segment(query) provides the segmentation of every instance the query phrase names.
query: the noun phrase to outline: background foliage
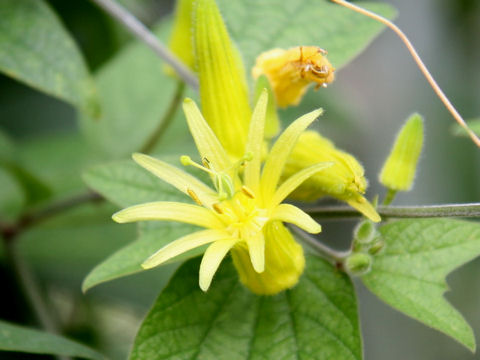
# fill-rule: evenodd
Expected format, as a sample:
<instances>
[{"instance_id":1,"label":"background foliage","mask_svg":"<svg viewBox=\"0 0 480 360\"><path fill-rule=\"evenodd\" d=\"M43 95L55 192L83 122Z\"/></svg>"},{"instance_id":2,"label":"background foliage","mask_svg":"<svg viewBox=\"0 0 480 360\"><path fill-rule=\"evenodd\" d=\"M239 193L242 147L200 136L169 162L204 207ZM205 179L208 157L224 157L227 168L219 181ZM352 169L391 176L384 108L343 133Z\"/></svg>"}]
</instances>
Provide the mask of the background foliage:
<instances>
[{"instance_id":1,"label":"background foliage","mask_svg":"<svg viewBox=\"0 0 480 360\"><path fill-rule=\"evenodd\" d=\"M87 190L80 174L88 169L84 176L86 183L98 189L111 178L140 185L146 200L166 194L154 194L162 184L130 164L132 172L125 172L121 161L100 168L98 164L125 157L140 146L154 127L175 92L175 81L165 76L162 63L143 46L135 44L125 31L88 2L25 1L3 0L0 5L0 18L10 20L0 24L0 64L4 72L20 81L1 75L0 80L0 163L0 212L2 221L14 219L23 210ZM372 46L339 73L336 82L326 91L310 92L300 107L283 111L282 118L289 119L321 105L328 110L318 126L322 132L334 138L337 144L363 160L370 183L371 194L382 191L376 181L376 175L401 121L416 110L426 117L426 145L414 191L399 198L399 203L414 204L476 201L480 196L479 154L469 141L450 135L451 119L434 96L396 38L385 32ZM94 288L84 295L80 291L82 282L88 272L117 250L113 269L106 264L83 282L84 288L132 271L136 261L157 245L159 229L136 229L134 225L114 225L109 216L119 207L104 203L92 203L67 212L21 234L18 249L31 267L50 306L57 310L64 333L114 358L125 358L141 320L174 270L175 265L125 278ZM474 1L392 1L387 2L398 8L400 26L406 30L446 92L467 117L479 116L480 50L475 42L480 16L479 4ZM282 13L274 0L262 2L236 2L227 10L227 1L219 1L233 36L244 53L246 65L252 64L255 54L274 39L277 46L296 43L295 32L281 32L285 22L304 29L303 36L328 49L333 62L345 62L361 49L336 42L332 34L315 31L317 25L334 23L335 14L315 10L316 1L289 2ZM450 358L475 359L473 355L450 339L406 318L377 300L357 282L366 359ZM478 261L474 261L448 278L452 291L446 298L465 315L474 329L480 329ZM3 261L0 268L6 296L0 310L2 319L26 325L34 325L7 264ZM171 10L171 2L147 0L122 0L125 5L151 26ZM156 152L176 153L188 140L180 113ZM329 282L326 276L278 298L266 300L271 306L244 294L240 298L245 304L281 312L289 296L293 301L317 281ZM341 249L350 239L352 223L325 222L321 239ZM122 206L144 201L137 192L132 200L124 188L111 189L113 203ZM23 14L43 13L44 23L37 24L25 16L17 18L10 16L11 7L25 4ZM363 282L372 290L385 268L380 260ZM5 46L24 34L20 30L29 31L27 39L42 36L50 41L38 43L16 42L20 49ZM84 110L79 120L72 106L21 84L25 81ZM167 301L179 291L172 282L155 304ZM383 300L400 309L402 305L397 296L376 292ZM265 353L264 346L275 339L260 339L251 354ZM443 279L448 272L446 267L436 278L439 294L445 290ZM458 340L472 347L472 337L467 326ZM35 49L46 50L50 58L39 58L24 51ZM245 10L258 6L258 17L245 19ZM478 239L465 247L466 253L476 252ZM164 38L168 24L164 23L154 30ZM351 51L342 59L336 59L337 48ZM315 270L325 271L326 264L319 260L315 260ZM358 344L352 343L352 358L359 358ZM59 352L66 355L85 355L85 349L78 348L76 353ZM411 265L398 260L396 271ZM273 14L269 22L263 22L263 13ZM221 275L228 279L230 269L226 267ZM355 316L347 316L355 331ZM11 60L15 52L20 60ZM155 306L147 316L154 316ZM55 33L56 39L44 35ZM213 291L221 291L222 283ZM467 254L458 263L468 260ZM101 122L91 119L101 116ZM260 42L253 41L260 34ZM77 50L70 36L77 42Z\"/></svg>"}]
</instances>

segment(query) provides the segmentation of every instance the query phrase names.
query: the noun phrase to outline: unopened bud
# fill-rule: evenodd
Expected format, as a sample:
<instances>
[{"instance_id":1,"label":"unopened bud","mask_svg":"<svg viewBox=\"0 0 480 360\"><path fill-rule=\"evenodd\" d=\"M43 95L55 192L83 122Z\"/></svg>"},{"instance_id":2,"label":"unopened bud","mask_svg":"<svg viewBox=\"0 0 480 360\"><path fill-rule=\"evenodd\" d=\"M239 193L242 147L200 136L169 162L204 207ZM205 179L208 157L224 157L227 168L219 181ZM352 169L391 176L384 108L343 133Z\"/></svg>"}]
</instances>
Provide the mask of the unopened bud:
<instances>
[{"instance_id":1,"label":"unopened bud","mask_svg":"<svg viewBox=\"0 0 480 360\"><path fill-rule=\"evenodd\" d=\"M367 244L371 243L374 238L376 234L376 229L375 224L368 220L366 220L359 223L354 230L354 240L362 244Z\"/></svg>"},{"instance_id":2,"label":"unopened bud","mask_svg":"<svg viewBox=\"0 0 480 360\"><path fill-rule=\"evenodd\" d=\"M345 266L348 272L354 275L360 276L365 274L370 271L373 262L372 258L369 254L363 253L354 253L347 258L345 262Z\"/></svg>"},{"instance_id":3,"label":"unopened bud","mask_svg":"<svg viewBox=\"0 0 480 360\"><path fill-rule=\"evenodd\" d=\"M413 114L407 121L399 133L389 156L385 162L379 177L380 182L388 188L397 191L407 191L411 189L415 175L417 165L423 142L423 120L421 116L417 114Z\"/></svg>"},{"instance_id":4,"label":"unopened bud","mask_svg":"<svg viewBox=\"0 0 480 360\"><path fill-rule=\"evenodd\" d=\"M370 255L376 255L380 253L385 247L385 242L381 239L379 238L370 248L368 251Z\"/></svg>"}]
</instances>

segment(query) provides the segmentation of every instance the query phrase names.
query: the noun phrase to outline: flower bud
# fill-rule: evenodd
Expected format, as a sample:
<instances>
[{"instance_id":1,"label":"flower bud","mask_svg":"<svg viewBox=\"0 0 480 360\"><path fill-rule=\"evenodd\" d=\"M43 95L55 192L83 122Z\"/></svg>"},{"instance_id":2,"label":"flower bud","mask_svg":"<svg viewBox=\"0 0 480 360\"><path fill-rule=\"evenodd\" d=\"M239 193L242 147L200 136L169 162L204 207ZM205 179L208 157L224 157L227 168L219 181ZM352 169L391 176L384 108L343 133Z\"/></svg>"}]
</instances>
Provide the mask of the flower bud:
<instances>
[{"instance_id":1,"label":"flower bud","mask_svg":"<svg viewBox=\"0 0 480 360\"><path fill-rule=\"evenodd\" d=\"M296 242L291 234L288 230L281 222L276 221L267 224L264 229L265 243L265 248L271 251L265 251L265 270L260 273L254 271L247 247L243 245L237 246L232 249L232 256L234 264L239 274L240 280L243 284L253 292L259 295L272 295L292 287L298 282L300 276L303 272L305 265L305 260L302 247Z\"/></svg>"},{"instance_id":2,"label":"flower bud","mask_svg":"<svg viewBox=\"0 0 480 360\"><path fill-rule=\"evenodd\" d=\"M352 253L345 261L345 266L347 271L353 275L359 276L365 274L370 271L373 262L372 258L369 254L363 253Z\"/></svg>"},{"instance_id":3,"label":"flower bud","mask_svg":"<svg viewBox=\"0 0 480 360\"><path fill-rule=\"evenodd\" d=\"M417 165L423 142L423 118L418 114L413 114L406 122L398 135L390 154L385 162L379 177L380 182L389 189L397 191L407 191L411 189L415 175Z\"/></svg>"},{"instance_id":4,"label":"flower bud","mask_svg":"<svg viewBox=\"0 0 480 360\"><path fill-rule=\"evenodd\" d=\"M326 57L326 51L316 46L299 46L287 50L276 48L263 53L256 59L256 64L252 70L252 74L255 79L262 75L266 75L271 84L276 97L277 102L280 107L285 107L291 105L297 105L305 93L308 86L312 83L316 83L316 88L325 87L334 80L334 74L335 68L331 65Z\"/></svg>"},{"instance_id":5,"label":"flower bud","mask_svg":"<svg viewBox=\"0 0 480 360\"><path fill-rule=\"evenodd\" d=\"M192 40L192 16L194 0L177 0L172 31L170 38L169 45L170 50L190 68L193 69L195 62ZM172 68L168 65L167 71L170 76L175 74Z\"/></svg>"},{"instance_id":6,"label":"flower bud","mask_svg":"<svg viewBox=\"0 0 480 360\"><path fill-rule=\"evenodd\" d=\"M368 218L375 222L380 221L380 217L373 206L363 197L367 186L367 182L364 176L364 170L360 163L351 155L336 148L332 142L314 131L306 131L301 134L290 156L284 171L283 176L285 178L303 169L320 162L334 162L334 165L314 175L303 183L291 196L292 199L307 201L314 201L323 196L330 196L346 202L351 206L358 210Z\"/></svg>"},{"instance_id":7,"label":"flower bud","mask_svg":"<svg viewBox=\"0 0 480 360\"><path fill-rule=\"evenodd\" d=\"M354 232L354 241L355 241L361 244L370 244L374 238L377 233L375 225L370 221L366 220L361 222L355 227Z\"/></svg>"},{"instance_id":8,"label":"flower bud","mask_svg":"<svg viewBox=\"0 0 480 360\"><path fill-rule=\"evenodd\" d=\"M238 51L230 38L220 13L214 0L198 0L195 8L194 29L194 45L197 69L199 77L202 112L206 120L230 156L237 159L243 157L251 115L251 109L249 103L247 84L243 64Z\"/></svg>"},{"instance_id":9,"label":"flower bud","mask_svg":"<svg viewBox=\"0 0 480 360\"><path fill-rule=\"evenodd\" d=\"M372 255L376 255L383 251L385 247L385 241L380 238L382 237L378 237L371 247L369 248L368 253Z\"/></svg>"}]
</instances>

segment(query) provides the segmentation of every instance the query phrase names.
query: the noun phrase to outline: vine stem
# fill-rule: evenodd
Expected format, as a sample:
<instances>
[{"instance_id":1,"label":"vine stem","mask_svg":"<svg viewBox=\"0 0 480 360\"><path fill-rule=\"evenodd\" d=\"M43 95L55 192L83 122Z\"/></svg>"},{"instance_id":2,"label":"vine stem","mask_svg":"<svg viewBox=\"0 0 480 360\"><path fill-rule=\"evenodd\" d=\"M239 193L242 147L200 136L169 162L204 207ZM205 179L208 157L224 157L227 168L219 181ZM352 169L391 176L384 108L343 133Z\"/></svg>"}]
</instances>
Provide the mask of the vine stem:
<instances>
[{"instance_id":1,"label":"vine stem","mask_svg":"<svg viewBox=\"0 0 480 360\"><path fill-rule=\"evenodd\" d=\"M351 250L345 251L341 251L333 249L326 245L322 243L314 237L297 227L288 225L291 230L300 237L300 239L313 248L318 254L340 266L341 266L346 258L351 254Z\"/></svg>"},{"instance_id":2,"label":"vine stem","mask_svg":"<svg viewBox=\"0 0 480 360\"><path fill-rule=\"evenodd\" d=\"M124 25L126 29L141 41L151 48L155 53L172 67L183 80L186 83L194 89L198 89L198 80L195 74L177 57L164 45L159 40L149 29L132 14L113 0L90 0L111 16Z\"/></svg>"},{"instance_id":3,"label":"vine stem","mask_svg":"<svg viewBox=\"0 0 480 360\"><path fill-rule=\"evenodd\" d=\"M387 26L396 33L405 45L422 73L428 82L447 109L458 123L465 130L476 145L480 148L480 139L468 126L462 117L438 85L421 59L411 42L401 29L389 20L373 12L367 10L343 0L331 0L332 2L350 9L373 19Z\"/></svg>"},{"instance_id":4,"label":"vine stem","mask_svg":"<svg viewBox=\"0 0 480 360\"><path fill-rule=\"evenodd\" d=\"M480 203L471 203L467 204L430 205L426 206L386 206L384 205L378 206L377 211L383 218L421 218L444 217L460 217L475 218L480 217ZM354 218L363 216L358 211L347 206L315 206L301 208L310 215L316 218Z\"/></svg>"},{"instance_id":5,"label":"vine stem","mask_svg":"<svg viewBox=\"0 0 480 360\"><path fill-rule=\"evenodd\" d=\"M150 153L153 149L159 140L163 135L171 123L174 117L179 105L181 102L185 87L184 82L178 80L176 87L175 94L170 104L158 126L156 130L152 134L145 144L141 149L140 152L145 153Z\"/></svg>"}]
</instances>

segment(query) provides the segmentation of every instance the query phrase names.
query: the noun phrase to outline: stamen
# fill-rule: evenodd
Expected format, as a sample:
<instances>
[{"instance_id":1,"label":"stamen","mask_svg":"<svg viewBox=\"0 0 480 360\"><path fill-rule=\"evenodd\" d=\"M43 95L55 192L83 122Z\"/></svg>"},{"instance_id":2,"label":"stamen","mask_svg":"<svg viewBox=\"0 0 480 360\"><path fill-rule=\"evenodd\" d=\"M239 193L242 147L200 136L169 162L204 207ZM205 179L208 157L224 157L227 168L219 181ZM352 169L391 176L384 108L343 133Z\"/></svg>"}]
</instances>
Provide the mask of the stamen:
<instances>
[{"instance_id":1,"label":"stamen","mask_svg":"<svg viewBox=\"0 0 480 360\"><path fill-rule=\"evenodd\" d=\"M198 205L203 206L203 205L199 198L193 190L188 188L186 191L187 191L187 193Z\"/></svg>"},{"instance_id":2,"label":"stamen","mask_svg":"<svg viewBox=\"0 0 480 360\"><path fill-rule=\"evenodd\" d=\"M241 189L242 193L251 199L254 199L255 197L254 193L247 187L244 184Z\"/></svg>"},{"instance_id":3,"label":"stamen","mask_svg":"<svg viewBox=\"0 0 480 360\"><path fill-rule=\"evenodd\" d=\"M205 157L202 161L202 162L205 166L200 165L192 160L189 156L183 154L180 158L180 162L185 166L193 166L214 176L218 173L211 170L210 167L208 160Z\"/></svg>"},{"instance_id":4,"label":"stamen","mask_svg":"<svg viewBox=\"0 0 480 360\"><path fill-rule=\"evenodd\" d=\"M216 203L212 205L213 209L219 214L224 214L224 212L222 208L219 203Z\"/></svg>"}]
</instances>

